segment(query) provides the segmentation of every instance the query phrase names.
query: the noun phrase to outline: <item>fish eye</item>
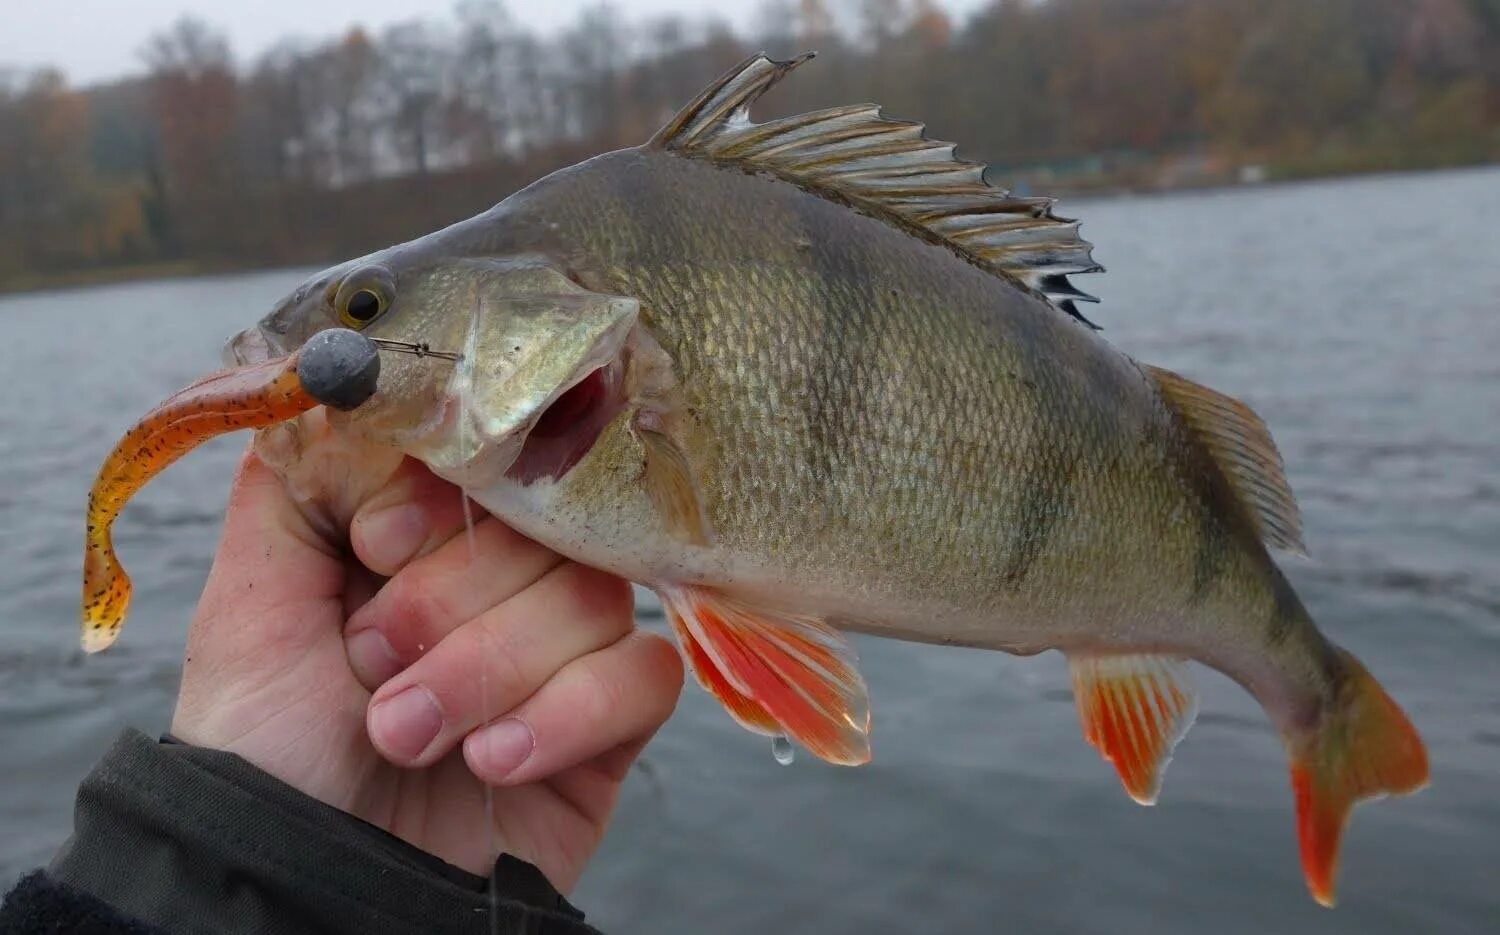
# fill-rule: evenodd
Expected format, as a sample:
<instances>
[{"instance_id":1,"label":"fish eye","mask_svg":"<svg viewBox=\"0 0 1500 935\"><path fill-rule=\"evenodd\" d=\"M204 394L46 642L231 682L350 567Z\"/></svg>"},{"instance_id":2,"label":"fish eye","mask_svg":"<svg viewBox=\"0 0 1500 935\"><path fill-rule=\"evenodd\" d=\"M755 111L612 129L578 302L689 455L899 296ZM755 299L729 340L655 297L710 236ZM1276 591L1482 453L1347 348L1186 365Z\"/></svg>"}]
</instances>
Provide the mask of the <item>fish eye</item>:
<instances>
[{"instance_id":1,"label":"fish eye","mask_svg":"<svg viewBox=\"0 0 1500 935\"><path fill-rule=\"evenodd\" d=\"M384 268L370 267L355 272L346 278L339 286L333 298L333 305L342 325L355 330L361 329L377 318L389 308L394 292L392 277Z\"/></svg>"},{"instance_id":2,"label":"fish eye","mask_svg":"<svg viewBox=\"0 0 1500 935\"><path fill-rule=\"evenodd\" d=\"M353 294L349 299L343 313L346 318L358 323L367 323L375 318L381 310L381 301L374 291L369 289L361 289Z\"/></svg>"}]
</instances>

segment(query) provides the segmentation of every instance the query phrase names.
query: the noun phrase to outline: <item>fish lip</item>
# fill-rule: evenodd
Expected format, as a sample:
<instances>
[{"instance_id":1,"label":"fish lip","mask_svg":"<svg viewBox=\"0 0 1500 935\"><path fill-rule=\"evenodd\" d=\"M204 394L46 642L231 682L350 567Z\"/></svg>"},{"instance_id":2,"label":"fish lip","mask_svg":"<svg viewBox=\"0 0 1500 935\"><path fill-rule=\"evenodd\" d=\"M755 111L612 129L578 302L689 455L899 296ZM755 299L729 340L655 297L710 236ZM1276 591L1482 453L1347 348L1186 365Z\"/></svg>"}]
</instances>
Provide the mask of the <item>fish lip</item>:
<instances>
[{"instance_id":1,"label":"fish lip","mask_svg":"<svg viewBox=\"0 0 1500 935\"><path fill-rule=\"evenodd\" d=\"M267 360L286 356L286 350L258 324L240 332L229 339L225 344L221 353L221 360L227 366L243 366L261 363Z\"/></svg>"}]
</instances>

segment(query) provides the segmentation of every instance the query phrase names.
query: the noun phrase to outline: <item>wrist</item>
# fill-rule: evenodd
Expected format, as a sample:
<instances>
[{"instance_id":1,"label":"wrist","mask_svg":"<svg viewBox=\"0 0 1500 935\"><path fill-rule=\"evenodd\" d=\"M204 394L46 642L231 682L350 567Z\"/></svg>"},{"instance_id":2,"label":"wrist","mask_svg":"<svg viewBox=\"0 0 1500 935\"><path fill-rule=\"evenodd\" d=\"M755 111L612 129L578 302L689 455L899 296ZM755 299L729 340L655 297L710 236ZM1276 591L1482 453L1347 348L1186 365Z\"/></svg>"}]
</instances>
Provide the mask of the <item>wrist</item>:
<instances>
[{"instance_id":1,"label":"wrist","mask_svg":"<svg viewBox=\"0 0 1500 935\"><path fill-rule=\"evenodd\" d=\"M592 932L534 869L513 860L500 864L498 918L491 919L487 880L455 868L375 827L314 800L233 755L176 744L159 744L136 731L127 731L80 787L74 835L47 870L51 878L90 894L143 921L176 930L183 927L230 933L313 929L330 932L455 933L502 931Z\"/></svg>"},{"instance_id":2,"label":"wrist","mask_svg":"<svg viewBox=\"0 0 1500 935\"><path fill-rule=\"evenodd\" d=\"M363 699L341 702L317 694L292 700L285 696L295 690L282 687L279 707L262 700L222 695L218 704L208 707L183 703L189 693L183 693L167 734L185 746L235 755L261 771L296 790L335 808L351 812L359 794L359 778L367 772L373 758L363 737ZM310 714L307 704L319 709Z\"/></svg>"}]
</instances>

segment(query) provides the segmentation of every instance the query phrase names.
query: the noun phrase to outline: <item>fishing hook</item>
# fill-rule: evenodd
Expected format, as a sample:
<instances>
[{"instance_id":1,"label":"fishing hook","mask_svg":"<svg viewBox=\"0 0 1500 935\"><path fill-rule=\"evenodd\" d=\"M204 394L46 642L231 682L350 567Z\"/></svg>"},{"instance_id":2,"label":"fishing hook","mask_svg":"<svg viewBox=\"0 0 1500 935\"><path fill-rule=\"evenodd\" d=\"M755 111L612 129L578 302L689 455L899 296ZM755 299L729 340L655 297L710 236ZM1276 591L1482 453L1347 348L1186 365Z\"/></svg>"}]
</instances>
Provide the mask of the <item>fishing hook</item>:
<instances>
[{"instance_id":1,"label":"fishing hook","mask_svg":"<svg viewBox=\"0 0 1500 935\"><path fill-rule=\"evenodd\" d=\"M389 339L369 338L372 344L382 350L408 354L421 358L431 357L456 362L462 361L463 355L457 352L435 351L425 342L411 342Z\"/></svg>"}]
</instances>

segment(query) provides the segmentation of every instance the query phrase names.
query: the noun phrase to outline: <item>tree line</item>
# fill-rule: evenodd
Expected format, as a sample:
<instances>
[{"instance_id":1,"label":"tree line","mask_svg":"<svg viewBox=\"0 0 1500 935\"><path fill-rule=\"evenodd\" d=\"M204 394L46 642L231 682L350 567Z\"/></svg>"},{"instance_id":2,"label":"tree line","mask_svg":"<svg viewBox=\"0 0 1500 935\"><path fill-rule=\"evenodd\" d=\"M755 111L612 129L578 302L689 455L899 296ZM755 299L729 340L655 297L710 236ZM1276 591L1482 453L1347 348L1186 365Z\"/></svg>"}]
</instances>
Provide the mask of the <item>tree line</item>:
<instances>
[{"instance_id":1,"label":"tree line","mask_svg":"<svg viewBox=\"0 0 1500 935\"><path fill-rule=\"evenodd\" d=\"M712 78L755 50L783 56L815 48L821 59L765 102L771 115L843 103L877 101L892 115L924 120L933 136L960 142L962 155L990 162L992 180L1033 190L1070 191L1093 187L1145 188L1230 181L1247 165L1273 177L1478 163L1500 159L1500 0L996 0L959 23L933 0L763 0L751 29L738 33L719 20L666 17L632 22L607 3L590 8L560 34L541 37L494 0L462 0L447 18L400 23L375 34L359 29L319 43L284 42L249 63L238 63L225 37L202 20L180 19L147 43L145 76L78 90L59 71L0 70L0 289L79 273L306 263L357 255L473 214L539 176L597 152L640 143Z\"/></svg>"}]
</instances>

